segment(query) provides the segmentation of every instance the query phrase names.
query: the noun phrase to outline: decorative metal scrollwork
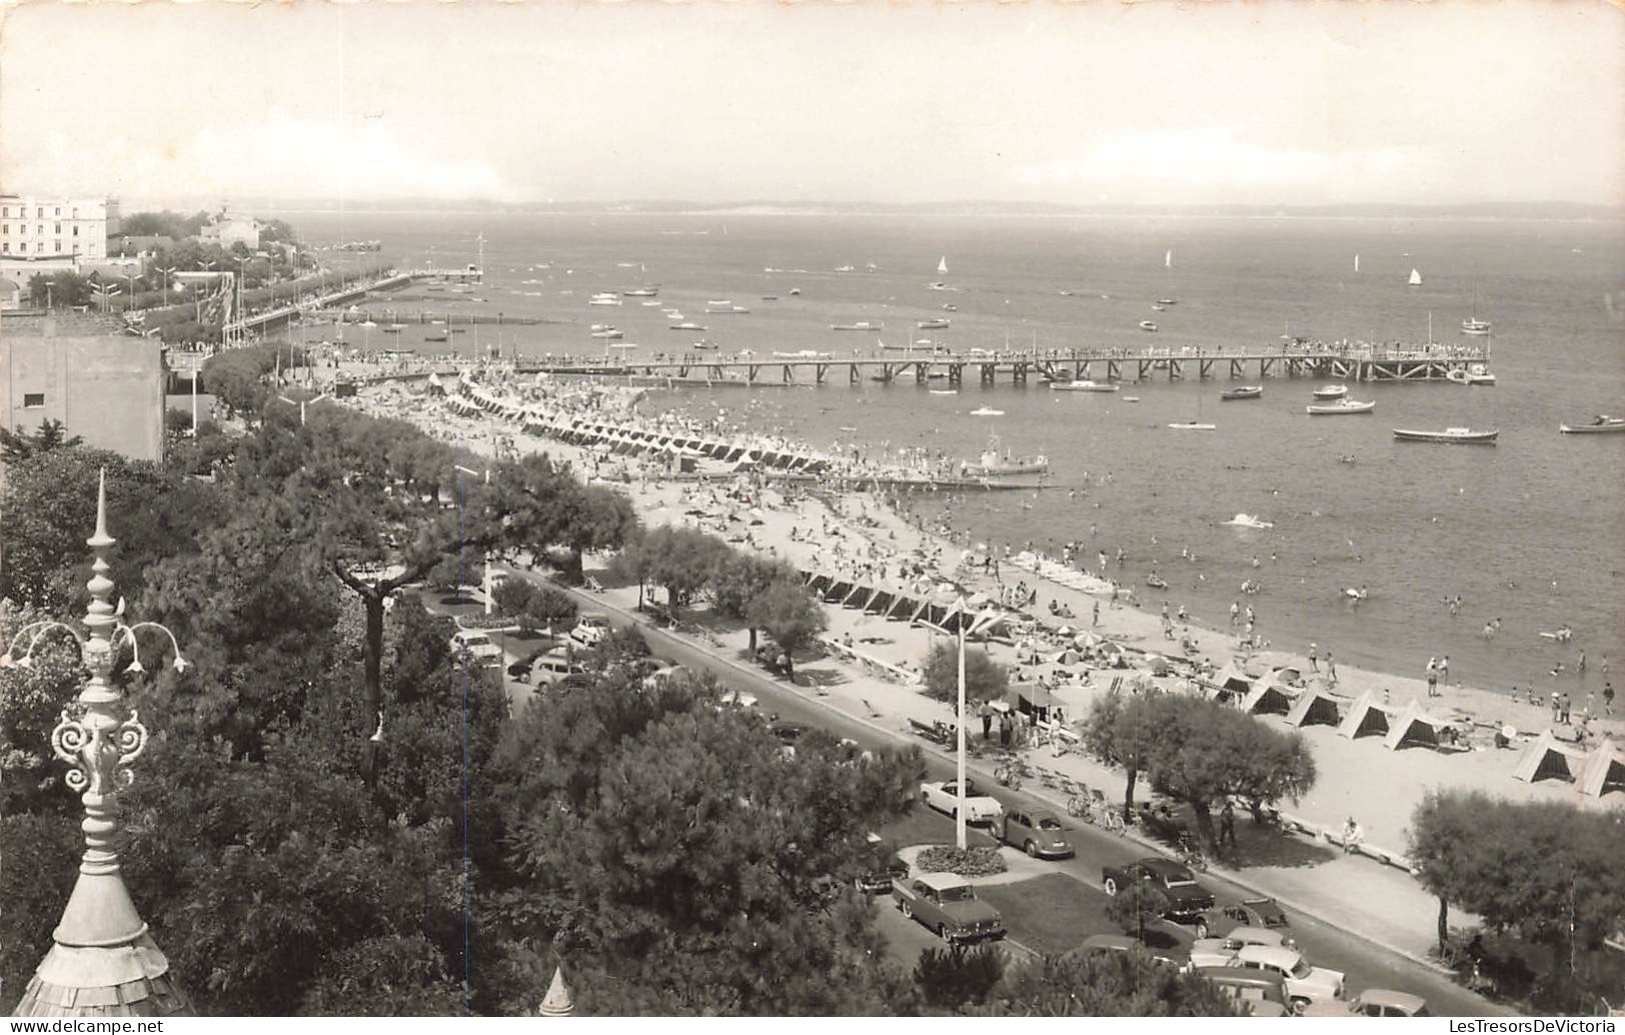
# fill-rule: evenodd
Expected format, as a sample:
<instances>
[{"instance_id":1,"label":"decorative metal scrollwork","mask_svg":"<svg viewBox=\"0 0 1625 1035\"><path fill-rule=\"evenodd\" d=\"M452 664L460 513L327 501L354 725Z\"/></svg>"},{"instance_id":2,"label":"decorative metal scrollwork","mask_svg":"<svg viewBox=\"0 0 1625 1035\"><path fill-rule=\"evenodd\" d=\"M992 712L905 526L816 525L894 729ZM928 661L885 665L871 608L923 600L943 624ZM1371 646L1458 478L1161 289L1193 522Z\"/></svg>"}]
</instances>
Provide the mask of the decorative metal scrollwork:
<instances>
[{"instance_id":1,"label":"decorative metal scrollwork","mask_svg":"<svg viewBox=\"0 0 1625 1035\"><path fill-rule=\"evenodd\" d=\"M96 740L93 730L81 722L73 718L69 710L63 709L59 723L52 731L51 742L55 756L71 766L65 777L66 786L75 791L82 791L89 786L90 780L85 768L86 760L85 748Z\"/></svg>"}]
</instances>

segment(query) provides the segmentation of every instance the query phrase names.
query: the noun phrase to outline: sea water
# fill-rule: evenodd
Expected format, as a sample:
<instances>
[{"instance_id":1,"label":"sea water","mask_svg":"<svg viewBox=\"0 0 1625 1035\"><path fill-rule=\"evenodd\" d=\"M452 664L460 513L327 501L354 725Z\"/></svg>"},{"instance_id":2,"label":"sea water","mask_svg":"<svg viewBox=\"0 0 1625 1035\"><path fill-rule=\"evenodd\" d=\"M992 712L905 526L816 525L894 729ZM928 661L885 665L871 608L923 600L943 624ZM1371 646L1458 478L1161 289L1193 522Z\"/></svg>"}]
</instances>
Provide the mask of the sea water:
<instances>
[{"instance_id":1,"label":"sea water","mask_svg":"<svg viewBox=\"0 0 1625 1035\"><path fill-rule=\"evenodd\" d=\"M1332 650L1342 662L1420 677L1429 656L1449 654L1453 676L1487 688L1600 689L1602 660L1625 658L1625 436L1560 436L1557 424L1625 410L1625 231L1621 222L1298 218L815 216L761 214L365 214L295 214L292 219L311 242L377 238L400 266L475 263L483 234L486 282L466 294L412 287L371 307L535 318L544 324L473 328L444 345L424 342L428 328L412 323L396 336L346 327L345 343L431 352L656 356L686 354L701 336L717 342L720 354L819 351L840 358L926 337L961 351L974 347L1271 348L1284 334L1320 340L1427 341L1451 344L1489 344L1496 388L1442 384L1351 384L1350 397L1378 402L1372 416L1307 417L1312 380L1242 378L1170 383L1165 371L1114 394L1054 393L1035 380L1026 386L966 384L953 396L908 383L848 385L839 366L822 388L653 392L645 405L748 420L754 430L782 429L821 448L922 449L974 461L996 432L1003 449L1049 456L1054 487L1038 492L937 495L916 503L926 515L943 511L976 542L1051 550L1075 541L1091 566L1100 550L1127 555L1113 573L1151 602L1170 601L1206 623L1226 628L1231 601L1255 608L1258 633L1278 648ZM1391 429L1460 426L1501 431L1494 448L1394 442ZM659 285L659 306L588 307L593 293ZM636 347L612 352L588 335L591 323L614 323ZM1241 382L1265 385L1260 401L1220 402L1219 391ZM1473 313L1495 325L1490 339L1460 335L1460 321ZM1239 512L1275 523L1269 531L1223 524ZM673 332L666 306L709 329ZM706 301L727 299L749 314L705 314ZM1537 635L1567 623L1575 635L1565 647ZM832 332L830 323L881 322L877 332ZM1170 421L1213 421L1214 432L1172 431ZM948 330L916 330L918 320L949 319ZM1153 591L1143 581L1153 569L1170 585ZM1584 680L1573 675L1582 648L1590 665ZM1005 412L995 419L969 416L982 405ZM1355 604L1344 590L1365 587L1367 599Z\"/></svg>"}]
</instances>

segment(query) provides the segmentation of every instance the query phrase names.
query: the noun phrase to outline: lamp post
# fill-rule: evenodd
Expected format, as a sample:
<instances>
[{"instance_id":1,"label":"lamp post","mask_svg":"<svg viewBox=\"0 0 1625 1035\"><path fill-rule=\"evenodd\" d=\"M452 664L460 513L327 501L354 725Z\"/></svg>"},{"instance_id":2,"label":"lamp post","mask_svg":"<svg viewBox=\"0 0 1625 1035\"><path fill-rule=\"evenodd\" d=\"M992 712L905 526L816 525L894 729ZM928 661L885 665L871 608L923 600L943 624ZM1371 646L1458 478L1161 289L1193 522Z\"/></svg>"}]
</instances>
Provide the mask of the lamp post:
<instances>
[{"instance_id":1,"label":"lamp post","mask_svg":"<svg viewBox=\"0 0 1625 1035\"><path fill-rule=\"evenodd\" d=\"M167 308L167 296L169 288L169 282L168 278L176 271L176 267L159 267L155 266L153 270L163 278L161 282L163 294L163 303Z\"/></svg>"},{"instance_id":2,"label":"lamp post","mask_svg":"<svg viewBox=\"0 0 1625 1035\"><path fill-rule=\"evenodd\" d=\"M134 285L135 275L131 274L126 274L123 279L126 279L128 286L128 292L126 296L126 311L133 307L135 296Z\"/></svg>"},{"instance_id":3,"label":"lamp post","mask_svg":"<svg viewBox=\"0 0 1625 1035\"><path fill-rule=\"evenodd\" d=\"M961 597L957 602L958 619L955 636L957 640L956 779L957 803L955 811L957 848L964 850L967 846L966 809L966 703L967 690L966 669L966 640L968 636L984 629L999 617L996 613L985 613L967 622L965 600ZM949 630L928 622L937 630L947 634Z\"/></svg>"},{"instance_id":4,"label":"lamp post","mask_svg":"<svg viewBox=\"0 0 1625 1035\"><path fill-rule=\"evenodd\" d=\"M487 616L493 614L494 609L492 597L491 574L491 558L489 548L484 552L484 569L482 581L482 590L485 596L484 611ZM460 465L454 465L457 471L477 476L482 473ZM490 480L490 469L486 468L483 472L484 484L489 488Z\"/></svg>"},{"instance_id":5,"label":"lamp post","mask_svg":"<svg viewBox=\"0 0 1625 1035\"><path fill-rule=\"evenodd\" d=\"M306 425L306 407L329 398L329 393L324 393L307 400L295 400L284 395L277 395L276 399L293 405L297 405L299 409L301 427Z\"/></svg>"}]
</instances>

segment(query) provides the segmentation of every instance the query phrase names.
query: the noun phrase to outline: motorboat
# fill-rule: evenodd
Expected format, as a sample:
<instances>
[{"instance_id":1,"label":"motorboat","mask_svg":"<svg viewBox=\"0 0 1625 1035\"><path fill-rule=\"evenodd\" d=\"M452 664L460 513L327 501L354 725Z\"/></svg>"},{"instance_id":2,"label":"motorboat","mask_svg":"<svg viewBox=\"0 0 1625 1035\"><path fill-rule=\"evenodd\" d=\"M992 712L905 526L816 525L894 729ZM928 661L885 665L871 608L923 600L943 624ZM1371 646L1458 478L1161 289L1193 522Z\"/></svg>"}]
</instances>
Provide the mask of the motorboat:
<instances>
[{"instance_id":1,"label":"motorboat","mask_svg":"<svg viewBox=\"0 0 1625 1035\"><path fill-rule=\"evenodd\" d=\"M1151 332L1156 332L1158 329L1157 324L1149 320L1143 320L1145 321L1140 321L1138 325L1141 330Z\"/></svg>"},{"instance_id":2,"label":"motorboat","mask_svg":"<svg viewBox=\"0 0 1625 1035\"><path fill-rule=\"evenodd\" d=\"M1468 385L1472 386L1491 387L1495 385L1496 381L1495 375L1487 370L1484 364L1476 363L1469 366L1468 371Z\"/></svg>"},{"instance_id":3,"label":"motorboat","mask_svg":"<svg viewBox=\"0 0 1625 1035\"><path fill-rule=\"evenodd\" d=\"M923 330L939 330L948 329L950 325L950 320L934 318L932 319L921 320L916 322L916 329Z\"/></svg>"},{"instance_id":4,"label":"motorboat","mask_svg":"<svg viewBox=\"0 0 1625 1035\"><path fill-rule=\"evenodd\" d=\"M1171 429L1179 430L1210 431L1216 430L1216 424L1197 421L1188 421L1186 422L1173 422L1166 425Z\"/></svg>"},{"instance_id":5,"label":"motorboat","mask_svg":"<svg viewBox=\"0 0 1625 1035\"><path fill-rule=\"evenodd\" d=\"M708 314L745 314L751 312L748 308L736 305L727 300L719 301L713 300L707 302L704 312Z\"/></svg>"},{"instance_id":6,"label":"motorboat","mask_svg":"<svg viewBox=\"0 0 1625 1035\"><path fill-rule=\"evenodd\" d=\"M959 307L955 304L949 303L942 306L943 311L950 312L957 312Z\"/></svg>"},{"instance_id":7,"label":"motorboat","mask_svg":"<svg viewBox=\"0 0 1625 1035\"><path fill-rule=\"evenodd\" d=\"M1491 334L1491 322L1472 318L1462 320L1461 331L1465 334L1479 336Z\"/></svg>"},{"instance_id":8,"label":"motorboat","mask_svg":"<svg viewBox=\"0 0 1625 1035\"><path fill-rule=\"evenodd\" d=\"M988 447L981 456L979 464L963 463L960 471L966 477L1041 474L1046 473L1050 466L1046 456L1040 454L1028 456L1013 456L1007 451L1000 452L997 436L993 436Z\"/></svg>"},{"instance_id":9,"label":"motorboat","mask_svg":"<svg viewBox=\"0 0 1625 1035\"><path fill-rule=\"evenodd\" d=\"M1091 380L1074 380L1070 381L1050 381L1050 389L1057 391L1107 393L1114 393L1119 391L1120 386L1115 383L1098 382Z\"/></svg>"},{"instance_id":10,"label":"motorboat","mask_svg":"<svg viewBox=\"0 0 1625 1035\"><path fill-rule=\"evenodd\" d=\"M977 409L970 411L970 416L983 417L987 417L1004 416L1004 411L984 406Z\"/></svg>"},{"instance_id":11,"label":"motorboat","mask_svg":"<svg viewBox=\"0 0 1625 1035\"><path fill-rule=\"evenodd\" d=\"M791 296L800 296L802 292L800 288L791 288L788 293Z\"/></svg>"},{"instance_id":12,"label":"motorboat","mask_svg":"<svg viewBox=\"0 0 1625 1035\"><path fill-rule=\"evenodd\" d=\"M1598 415L1590 423L1573 425L1565 424L1560 424L1560 432L1564 434L1586 434L1625 433L1625 418L1616 417L1605 415Z\"/></svg>"},{"instance_id":13,"label":"motorboat","mask_svg":"<svg viewBox=\"0 0 1625 1035\"><path fill-rule=\"evenodd\" d=\"M709 329L705 326L689 321L682 322L670 325L670 330L691 331L696 331L703 332Z\"/></svg>"},{"instance_id":14,"label":"motorboat","mask_svg":"<svg viewBox=\"0 0 1625 1035\"><path fill-rule=\"evenodd\" d=\"M1136 403L1140 402L1140 397L1136 396L1124 396L1121 401L1128 403Z\"/></svg>"},{"instance_id":15,"label":"motorboat","mask_svg":"<svg viewBox=\"0 0 1625 1035\"><path fill-rule=\"evenodd\" d=\"M1155 303L1150 307L1155 311L1165 311L1168 307L1160 303Z\"/></svg>"},{"instance_id":16,"label":"motorboat","mask_svg":"<svg viewBox=\"0 0 1625 1035\"><path fill-rule=\"evenodd\" d=\"M1235 401L1261 398L1263 393L1263 386L1241 386L1220 392L1221 401Z\"/></svg>"},{"instance_id":17,"label":"motorboat","mask_svg":"<svg viewBox=\"0 0 1625 1035\"><path fill-rule=\"evenodd\" d=\"M834 272L841 273L854 273L857 268L849 264L834 267Z\"/></svg>"},{"instance_id":18,"label":"motorboat","mask_svg":"<svg viewBox=\"0 0 1625 1035\"><path fill-rule=\"evenodd\" d=\"M949 290L948 286L945 282L937 281L929 284L928 289L936 291L945 291Z\"/></svg>"},{"instance_id":19,"label":"motorboat","mask_svg":"<svg viewBox=\"0 0 1625 1035\"><path fill-rule=\"evenodd\" d=\"M1242 527L1263 530L1274 529L1274 523L1262 519L1256 516L1238 512L1234 517L1223 524L1233 527Z\"/></svg>"},{"instance_id":20,"label":"motorboat","mask_svg":"<svg viewBox=\"0 0 1625 1035\"><path fill-rule=\"evenodd\" d=\"M610 328L605 330L599 330L590 332L590 336L595 339L604 340L619 340L624 337L624 333L617 329Z\"/></svg>"},{"instance_id":21,"label":"motorboat","mask_svg":"<svg viewBox=\"0 0 1625 1035\"><path fill-rule=\"evenodd\" d=\"M1458 368L1448 370L1444 378L1453 383L1465 386L1470 384L1470 375L1466 369Z\"/></svg>"},{"instance_id":22,"label":"motorboat","mask_svg":"<svg viewBox=\"0 0 1625 1035\"><path fill-rule=\"evenodd\" d=\"M384 328L382 333L391 334L396 334L400 333L401 327L392 325Z\"/></svg>"},{"instance_id":23,"label":"motorboat","mask_svg":"<svg viewBox=\"0 0 1625 1035\"><path fill-rule=\"evenodd\" d=\"M1170 298L1160 298L1156 300L1156 304L1165 308L1177 304L1177 300Z\"/></svg>"},{"instance_id":24,"label":"motorboat","mask_svg":"<svg viewBox=\"0 0 1625 1035\"><path fill-rule=\"evenodd\" d=\"M1328 385L1314 390L1311 395L1317 399L1339 399L1347 395L1348 390L1347 385Z\"/></svg>"},{"instance_id":25,"label":"motorboat","mask_svg":"<svg viewBox=\"0 0 1625 1035\"><path fill-rule=\"evenodd\" d=\"M1394 429L1393 434L1395 439L1402 441L1455 443L1462 444L1494 444L1498 436L1498 430L1474 431L1466 427L1448 427L1441 431L1433 431Z\"/></svg>"},{"instance_id":26,"label":"motorboat","mask_svg":"<svg viewBox=\"0 0 1625 1035\"><path fill-rule=\"evenodd\" d=\"M830 325L830 329L834 331L874 331L882 328L882 322L861 321L853 323L839 323Z\"/></svg>"},{"instance_id":27,"label":"motorboat","mask_svg":"<svg viewBox=\"0 0 1625 1035\"><path fill-rule=\"evenodd\" d=\"M697 350L717 350L719 347L716 342L708 339L703 339L693 343L691 347Z\"/></svg>"},{"instance_id":28,"label":"motorboat","mask_svg":"<svg viewBox=\"0 0 1625 1035\"><path fill-rule=\"evenodd\" d=\"M1146 576L1145 582L1147 586L1158 589L1167 589L1168 583L1154 572Z\"/></svg>"},{"instance_id":29,"label":"motorboat","mask_svg":"<svg viewBox=\"0 0 1625 1035\"><path fill-rule=\"evenodd\" d=\"M652 298L658 296L659 288L655 287L634 288L636 289L623 290L621 293L623 297Z\"/></svg>"},{"instance_id":30,"label":"motorboat","mask_svg":"<svg viewBox=\"0 0 1625 1035\"><path fill-rule=\"evenodd\" d=\"M1374 410L1375 401L1360 402L1344 398L1334 402L1320 405L1311 404L1306 407L1306 412L1310 415L1346 415L1370 413Z\"/></svg>"}]
</instances>

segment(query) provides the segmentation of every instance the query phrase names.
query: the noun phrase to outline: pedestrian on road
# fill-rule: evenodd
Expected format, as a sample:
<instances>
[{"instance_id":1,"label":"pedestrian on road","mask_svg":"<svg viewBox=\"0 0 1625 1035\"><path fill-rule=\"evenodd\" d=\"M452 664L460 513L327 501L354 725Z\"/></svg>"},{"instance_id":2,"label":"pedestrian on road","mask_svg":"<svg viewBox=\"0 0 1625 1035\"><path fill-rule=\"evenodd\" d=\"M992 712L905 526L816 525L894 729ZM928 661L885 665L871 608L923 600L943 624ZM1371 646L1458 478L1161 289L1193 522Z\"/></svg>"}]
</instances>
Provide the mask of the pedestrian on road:
<instances>
[{"instance_id":1,"label":"pedestrian on road","mask_svg":"<svg viewBox=\"0 0 1625 1035\"><path fill-rule=\"evenodd\" d=\"M979 708L978 713L981 719L984 743L990 739L993 710L987 701L983 701Z\"/></svg>"},{"instance_id":2,"label":"pedestrian on road","mask_svg":"<svg viewBox=\"0 0 1625 1035\"><path fill-rule=\"evenodd\" d=\"M1571 724L1571 704L1570 697L1567 691L1563 691L1560 696L1560 723L1567 725Z\"/></svg>"},{"instance_id":3,"label":"pedestrian on road","mask_svg":"<svg viewBox=\"0 0 1625 1035\"><path fill-rule=\"evenodd\" d=\"M1319 672L1318 663L1318 649L1315 643L1311 642L1308 652L1308 661L1313 672Z\"/></svg>"}]
</instances>

